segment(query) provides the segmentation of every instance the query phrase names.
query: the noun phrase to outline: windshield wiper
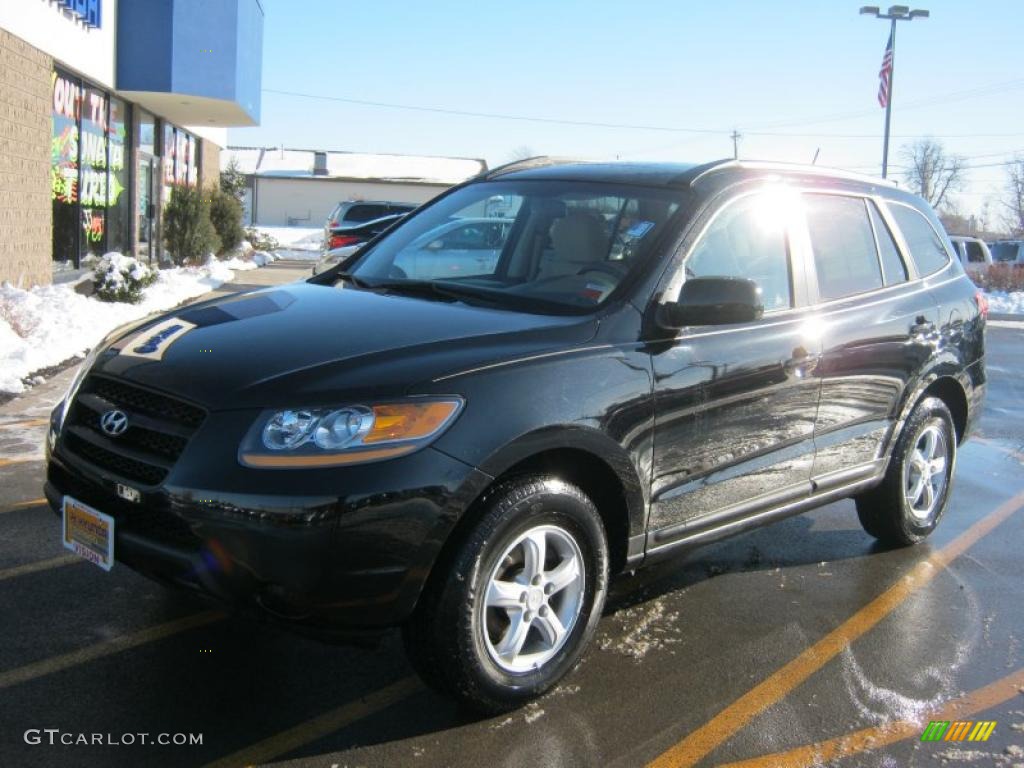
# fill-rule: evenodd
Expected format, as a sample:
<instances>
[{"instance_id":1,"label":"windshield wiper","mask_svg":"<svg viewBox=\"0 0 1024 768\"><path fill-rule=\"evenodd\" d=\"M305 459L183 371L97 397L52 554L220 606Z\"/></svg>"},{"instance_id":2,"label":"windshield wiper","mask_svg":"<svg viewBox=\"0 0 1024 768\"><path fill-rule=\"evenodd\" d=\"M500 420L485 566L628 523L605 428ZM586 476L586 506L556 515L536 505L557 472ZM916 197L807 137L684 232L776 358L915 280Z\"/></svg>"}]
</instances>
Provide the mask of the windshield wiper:
<instances>
[{"instance_id":1,"label":"windshield wiper","mask_svg":"<svg viewBox=\"0 0 1024 768\"><path fill-rule=\"evenodd\" d=\"M340 271L342 272L335 273L335 277L346 281L360 288L364 288L377 287L375 286L371 286L371 284L349 272L345 271Z\"/></svg>"},{"instance_id":2,"label":"windshield wiper","mask_svg":"<svg viewBox=\"0 0 1024 768\"><path fill-rule=\"evenodd\" d=\"M434 297L456 301L460 301L466 298L475 299L494 304L501 304L501 298L494 296L495 292L451 283L440 283L430 280L414 280L402 279L400 280L383 281L367 284L370 288L429 297Z\"/></svg>"}]
</instances>

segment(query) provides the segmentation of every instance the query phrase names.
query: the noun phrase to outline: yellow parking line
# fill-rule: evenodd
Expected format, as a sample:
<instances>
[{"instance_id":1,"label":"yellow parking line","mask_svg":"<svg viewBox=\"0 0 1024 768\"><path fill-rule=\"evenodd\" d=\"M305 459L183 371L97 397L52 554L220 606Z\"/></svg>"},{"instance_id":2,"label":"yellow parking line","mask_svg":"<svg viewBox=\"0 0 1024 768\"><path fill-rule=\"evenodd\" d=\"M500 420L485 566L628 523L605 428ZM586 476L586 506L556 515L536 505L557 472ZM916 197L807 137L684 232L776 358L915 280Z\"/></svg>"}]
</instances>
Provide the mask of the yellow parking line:
<instances>
[{"instance_id":1,"label":"yellow parking line","mask_svg":"<svg viewBox=\"0 0 1024 768\"><path fill-rule=\"evenodd\" d=\"M854 641L871 629L897 608L915 592L929 583L944 567L1024 506L1024 493L1019 493L974 524L943 548L931 554L906 573L899 581L854 614L840 625L720 712L709 721L678 742L648 764L648 768L663 768L694 765L748 724L753 718L782 699Z\"/></svg>"},{"instance_id":2,"label":"yellow parking line","mask_svg":"<svg viewBox=\"0 0 1024 768\"><path fill-rule=\"evenodd\" d=\"M19 502L9 506L0 511L0 513L14 511L22 509L45 505L47 503L47 499L43 498L39 498L30 500Z\"/></svg>"},{"instance_id":3,"label":"yellow parking line","mask_svg":"<svg viewBox=\"0 0 1024 768\"><path fill-rule=\"evenodd\" d=\"M0 429L3 429L19 427L27 427L47 425L49 422L49 418L39 418L37 419L29 419L12 422L0 423Z\"/></svg>"},{"instance_id":4,"label":"yellow parking line","mask_svg":"<svg viewBox=\"0 0 1024 768\"><path fill-rule=\"evenodd\" d=\"M201 613L117 637L107 641L97 643L75 651L19 667L0 673L0 690L23 683L148 643L215 622L224 617L221 611L207 611Z\"/></svg>"},{"instance_id":5,"label":"yellow parking line","mask_svg":"<svg viewBox=\"0 0 1024 768\"><path fill-rule=\"evenodd\" d=\"M0 458L0 467L25 463L38 462L44 461L44 457L40 456L38 457L24 457L4 458Z\"/></svg>"},{"instance_id":6,"label":"yellow parking line","mask_svg":"<svg viewBox=\"0 0 1024 768\"><path fill-rule=\"evenodd\" d=\"M264 763L337 731L382 710L422 689L420 682L415 677L405 677L356 701L352 701L207 765L203 768L234 768Z\"/></svg>"},{"instance_id":7,"label":"yellow parking line","mask_svg":"<svg viewBox=\"0 0 1024 768\"><path fill-rule=\"evenodd\" d=\"M0 582L9 579L32 573L55 568L74 563L83 563L87 561L74 555L64 555L60 556L15 567L3 570L0 570Z\"/></svg>"},{"instance_id":8,"label":"yellow parking line","mask_svg":"<svg viewBox=\"0 0 1024 768\"><path fill-rule=\"evenodd\" d=\"M940 709L919 720L899 720L847 734L836 738L782 752L727 764L720 768L809 768L826 764L834 760L877 749L899 741L920 736L928 720L940 720L957 721L992 708L1015 697L1024 686L1024 668L1019 670L997 681L949 702Z\"/></svg>"}]
</instances>

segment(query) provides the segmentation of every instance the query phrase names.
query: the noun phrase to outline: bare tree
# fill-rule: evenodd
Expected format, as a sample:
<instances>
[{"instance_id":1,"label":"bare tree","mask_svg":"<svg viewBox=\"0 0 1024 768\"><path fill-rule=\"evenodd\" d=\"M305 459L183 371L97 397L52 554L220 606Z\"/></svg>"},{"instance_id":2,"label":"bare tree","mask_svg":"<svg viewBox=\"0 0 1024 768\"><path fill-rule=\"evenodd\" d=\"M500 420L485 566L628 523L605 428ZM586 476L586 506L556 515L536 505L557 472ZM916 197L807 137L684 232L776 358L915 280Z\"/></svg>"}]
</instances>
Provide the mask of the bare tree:
<instances>
[{"instance_id":1,"label":"bare tree","mask_svg":"<svg viewBox=\"0 0 1024 768\"><path fill-rule=\"evenodd\" d=\"M1007 212L1004 221L1014 236L1024 236L1024 157L1017 156L1011 165L1007 166L1007 183L1006 192L1007 198L1004 202Z\"/></svg>"},{"instance_id":2,"label":"bare tree","mask_svg":"<svg viewBox=\"0 0 1024 768\"><path fill-rule=\"evenodd\" d=\"M507 154L506 159L507 162L514 162L537 156L536 153L527 145L520 145L515 147Z\"/></svg>"},{"instance_id":3,"label":"bare tree","mask_svg":"<svg viewBox=\"0 0 1024 768\"><path fill-rule=\"evenodd\" d=\"M941 142L926 137L902 148L901 155L909 166L905 175L910 188L933 206L937 208L949 203L949 196L963 188L966 165L964 158L960 156L947 154Z\"/></svg>"}]
</instances>

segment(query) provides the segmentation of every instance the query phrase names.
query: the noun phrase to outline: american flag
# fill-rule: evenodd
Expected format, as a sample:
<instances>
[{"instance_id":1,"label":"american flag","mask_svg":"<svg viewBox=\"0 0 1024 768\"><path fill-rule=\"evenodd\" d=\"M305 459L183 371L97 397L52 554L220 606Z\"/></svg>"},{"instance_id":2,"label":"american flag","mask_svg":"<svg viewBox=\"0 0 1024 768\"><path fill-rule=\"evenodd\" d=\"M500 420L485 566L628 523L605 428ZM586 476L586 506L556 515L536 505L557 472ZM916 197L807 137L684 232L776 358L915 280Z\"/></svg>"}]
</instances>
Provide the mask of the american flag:
<instances>
[{"instance_id":1,"label":"american flag","mask_svg":"<svg viewBox=\"0 0 1024 768\"><path fill-rule=\"evenodd\" d=\"M891 32L884 54L879 74L880 80L878 94L878 101L881 107L886 107L889 102L893 68L893 36Z\"/></svg>"}]
</instances>

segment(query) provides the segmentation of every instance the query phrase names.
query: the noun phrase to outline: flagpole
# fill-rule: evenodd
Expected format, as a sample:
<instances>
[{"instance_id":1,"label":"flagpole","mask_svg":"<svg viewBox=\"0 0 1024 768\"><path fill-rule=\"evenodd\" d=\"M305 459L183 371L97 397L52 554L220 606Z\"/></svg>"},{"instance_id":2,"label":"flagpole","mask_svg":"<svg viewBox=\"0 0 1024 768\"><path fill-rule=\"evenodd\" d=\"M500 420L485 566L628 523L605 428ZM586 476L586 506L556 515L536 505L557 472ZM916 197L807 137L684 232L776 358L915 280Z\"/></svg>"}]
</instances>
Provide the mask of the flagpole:
<instances>
[{"instance_id":1,"label":"flagpole","mask_svg":"<svg viewBox=\"0 0 1024 768\"><path fill-rule=\"evenodd\" d=\"M890 65L888 95L886 106L882 166L882 179L887 178L890 133L891 119L891 114L894 90L895 54L895 46L896 40L895 36L897 19L894 17L891 22L891 39L892 43Z\"/></svg>"},{"instance_id":2,"label":"flagpole","mask_svg":"<svg viewBox=\"0 0 1024 768\"><path fill-rule=\"evenodd\" d=\"M877 6L861 6L859 13L891 21L890 32L891 46L887 47L887 55L889 56L887 89L882 166L882 178L887 178L892 106L894 85L895 39L897 21L911 21L917 18L929 18L930 12L925 9L911 9L907 6L895 5L889 8L887 13L883 14ZM881 90L878 95L881 99Z\"/></svg>"}]
</instances>

